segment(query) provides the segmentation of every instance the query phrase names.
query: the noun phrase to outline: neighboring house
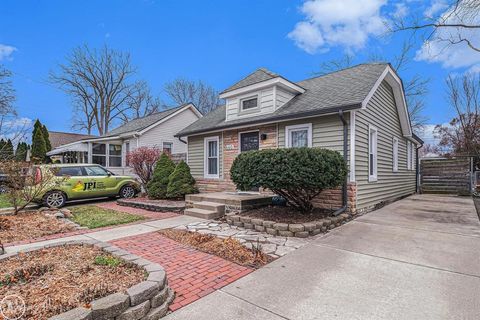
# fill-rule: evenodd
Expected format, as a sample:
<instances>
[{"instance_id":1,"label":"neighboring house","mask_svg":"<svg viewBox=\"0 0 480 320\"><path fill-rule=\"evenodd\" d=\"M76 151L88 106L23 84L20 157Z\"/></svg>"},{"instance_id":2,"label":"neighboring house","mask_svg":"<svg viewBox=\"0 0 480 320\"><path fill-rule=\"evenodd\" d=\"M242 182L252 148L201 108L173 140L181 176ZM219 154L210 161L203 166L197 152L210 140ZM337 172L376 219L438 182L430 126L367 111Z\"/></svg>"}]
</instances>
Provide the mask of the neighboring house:
<instances>
[{"instance_id":1,"label":"neighboring house","mask_svg":"<svg viewBox=\"0 0 480 320\"><path fill-rule=\"evenodd\" d=\"M181 106L140 118L132 120L121 126L112 130L107 134L97 137L88 137L74 142L68 143L58 146L46 154L50 156L61 155L62 161L72 163L92 163L99 164L118 174L128 174L132 172L127 165L126 154L130 151L142 146L152 147L156 147L175 156L181 156L186 154L187 150L186 143L173 136L178 130L187 126L198 120L202 115L193 104L186 104Z\"/></svg>"},{"instance_id":2,"label":"neighboring house","mask_svg":"<svg viewBox=\"0 0 480 320\"><path fill-rule=\"evenodd\" d=\"M85 139L93 138L97 137L93 135L62 132L53 131L49 131L49 139L51 144L52 150L61 146L73 143ZM64 153L51 156L52 161L59 161L63 163L74 162L72 158L75 158L79 155L76 153L71 153L68 152Z\"/></svg>"},{"instance_id":3,"label":"neighboring house","mask_svg":"<svg viewBox=\"0 0 480 320\"><path fill-rule=\"evenodd\" d=\"M344 147L348 150L345 155L349 168L348 183L346 187L349 210L368 209L382 202L411 194L416 191L416 150L423 142L413 135L408 114L401 80L389 64L364 64L298 82L293 82L265 69L259 69L221 93L219 97L226 100L226 105L218 108L179 132L176 136L188 139L188 163L201 191L235 190L229 172L233 161L240 152L259 149L293 147L321 147L343 152ZM340 189L325 191L316 201L316 206L334 209L342 206L342 193ZM344 129L347 137L344 146Z\"/></svg>"}]
</instances>

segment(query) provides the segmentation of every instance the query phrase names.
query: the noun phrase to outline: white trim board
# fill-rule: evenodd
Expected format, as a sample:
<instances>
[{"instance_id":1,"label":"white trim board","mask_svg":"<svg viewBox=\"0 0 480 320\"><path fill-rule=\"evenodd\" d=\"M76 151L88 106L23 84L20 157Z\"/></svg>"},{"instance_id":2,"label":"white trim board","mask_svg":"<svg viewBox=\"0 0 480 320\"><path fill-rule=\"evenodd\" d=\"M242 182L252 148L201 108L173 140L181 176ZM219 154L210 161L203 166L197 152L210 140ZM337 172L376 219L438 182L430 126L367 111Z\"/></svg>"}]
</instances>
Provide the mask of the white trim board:
<instances>
[{"instance_id":1,"label":"white trim board","mask_svg":"<svg viewBox=\"0 0 480 320\"><path fill-rule=\"evenodd\" d=\"M356 181L355 172L356 161L355 160L355 148L356 126L356 115L354 110L353 110L351 111L350 112L350 143L349 147L350 157L349 170L350 168L350 173L349 177L351 183Z\"/></svg>"},{"instance_id":2,"label":"white trim board","mask_svg":"<svg viewBox=\"0 0 480 320\"><path fill-rule=\"evenodd\" d=\"M262 89L262 88L269 87L277 85L292 93L304 93L305 89L295 84L280 77L275 78L263 81L250 85L220 94L219 98L223 99L250 92Z\"/></svg>"},{"instance_id":3,"label":"white trim board","mask_svg":"<svg viewBox=\"0 0 480 320\"><path fill-rule=\"evenodd\" d=\"M307 145L308 147L312 147L313 143L313 136L312 123L307 123L303 124L299 124L287 126L285 128L285 145L286 149L291 147L290 142L290 138L289 131L291 130L302 129L307 128Z\"/></svg>"},{"instance_id":4,"label":"white trim board","mask_svg":"<svg viewBox=\"0 0 480 320\"><path fill-rule=\"evenodd\" d=\"M221 153L220 146L220 141L219 136L212 136L208 137L204 137L204 178L217 179L219 179L220 175L220 151ZM216 141L217 143L217 173L216 175L210 174L208 174L208 142L210 142L211 141Z\"/></svg>"}]
</instances>

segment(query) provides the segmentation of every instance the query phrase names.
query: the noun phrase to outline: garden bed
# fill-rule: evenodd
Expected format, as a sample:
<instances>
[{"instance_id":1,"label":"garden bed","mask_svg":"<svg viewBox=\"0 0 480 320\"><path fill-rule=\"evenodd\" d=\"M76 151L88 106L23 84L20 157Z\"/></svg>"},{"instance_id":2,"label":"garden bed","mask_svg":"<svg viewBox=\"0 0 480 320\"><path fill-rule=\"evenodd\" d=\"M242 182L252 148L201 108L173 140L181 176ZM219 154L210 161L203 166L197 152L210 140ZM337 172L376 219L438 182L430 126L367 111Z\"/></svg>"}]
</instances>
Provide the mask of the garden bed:
<instances>
[{"instance_id":1,"label":"garden bed","mask_svg":"<svg viewBox=\"0 0 480 320\"><path fill-rule=\"evenodd\" d=\"M45 319L77 307L88 307L92 300L104 297L112 293L121 292L144 280L145 276L144 270L134 265L127 265L123 261L92 246L75 245L49 248L18 255L2 261L0 268L0 296L6 296L12 294L21 296L27 305L25 319Z\"/></svg>"},{"instance_id":2,"label":"garden bed","mask_svg":"<svg viewBox=\"0 0 480 320\"><path fill-rule=\"evenodd\" d=\"M121 199L117 200L118 205L126 206L143 209L151 211L166 212L179 212L185 210L185 201L181 200L157 200L151 199L144 197L140 198Z\"/></svg>"},{"instance_id":3,"label":"garden bed","mask_svg":"<svg viewBox=\"0 0 480 320\"><path fill-rule=\"evenodd\" d=\"M295 237L304 238L317 235L339 226L352 219L353 215L349 213L343 213L337 216L332 216L332 211L320 209L315 209L311 214L303 214L289 207L273 206L260 208L244 212L227 215L225 218L226 223L238 227L249 229L253 229L260 232L265 232L272 235L276 235L286 237Z\"/></svg>"},{"instance_id":4,"label":"garden bed","mask_svg":"<svg viewBox=\"0 0 480 320\"><path fill-rule=\"evenodd\" d=\"M62 219L57 219L56 217L47 215L45 213L37 211L28 211L19 213L16 215L0 215L0 241L4 243L8 243L12 242L38 238L54 234L67 232L75 230L77 228L72 224L67 223Z\"/></svg>"},{"instance_id":5,"label":"garden bed","mask_svg":"<svg viewBox=\"0 0 480 320\"><path fill-rule=\"evenodd\" d=\"M175 241L207 253L218 256L226 260L236 263L240 265L254 268L258 268L272 261L274 259L257 248L249 249L242 245L239 241L232 238L223 239L210 235L180 230L170 229L160 231L158 232L162 235Z\"/></svg>"}]
</instances>

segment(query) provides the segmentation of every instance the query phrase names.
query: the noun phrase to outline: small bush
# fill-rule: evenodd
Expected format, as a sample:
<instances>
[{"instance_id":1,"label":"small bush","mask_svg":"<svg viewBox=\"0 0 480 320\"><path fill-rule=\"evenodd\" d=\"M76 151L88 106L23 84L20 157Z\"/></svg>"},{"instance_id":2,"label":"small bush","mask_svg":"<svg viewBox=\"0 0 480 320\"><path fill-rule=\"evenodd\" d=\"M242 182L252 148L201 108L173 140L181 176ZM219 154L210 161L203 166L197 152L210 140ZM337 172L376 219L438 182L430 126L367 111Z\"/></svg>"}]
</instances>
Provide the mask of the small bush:
<instances>
[{"instance_id":1,"label":"small bush","mask_svg":"<svg viewBox=\"0 0 480 320\"><path fill-rule=\"evenodd\" d=\"M161 151L157 148L145 147L141 147L127 153L127 165L131 167L136 175L140 178L142 184L146 189L146 186L151 180L154 170L155 164L159 159L161 155Z\"/></svg>"},{"instance_id":2,"label":"small bush","mask_svg":"<svg viewBox=\"0 0 480 320\"><path fill-rule=\"evenodd\" d=\"M155 168L151 181L147 185L147 192L149 197L155 199L165 199L167 196L167 190L169 181L169 177L175 169L175 165L173 161L169 157L167 154L163 153L160 158L157 162Z\"/></svg>"},{"instance_id":3,"label":"small bush","mask_svg":"<svg viewBox=\"0 0 480 320\"><path fill-rule=\"evenodd\" d=\"M167 189L167 197L172 198L184 198L184 195L199 192L195 186L195 180L191 174L189 166L182 160L176 167L172 174L169 177L169 181Z\"/></svg>"},{"instance_id":4,"label":"small bush","mask_svg":"<svg viewBox=\"0 0 480 320\"><path fill-rule=\"evenodd\" d=\"M96 256L94 262L95 265L107 266L112 267L116 267L120 265L121 264L121 260L115 257L111 256L107 256L99 255L101 256Z\"/></svg>"},{"instance_id":5,"label":"small bush","mask_svg":"<svg viewBox=\"0 0 480 320\"><path fill-rule=\"evenodd\" d=\"M347 172L346 164L343 158L338 152L319 148L290 148L286 149L271 149L241 153L234 161L231 168L231 178L239 190L247 190L257 187L268 189L285 198L288 204L304 212L310 212L313 208L312 200L324 190L338 187L344 182Z\"/></svg>"}]
</instances>

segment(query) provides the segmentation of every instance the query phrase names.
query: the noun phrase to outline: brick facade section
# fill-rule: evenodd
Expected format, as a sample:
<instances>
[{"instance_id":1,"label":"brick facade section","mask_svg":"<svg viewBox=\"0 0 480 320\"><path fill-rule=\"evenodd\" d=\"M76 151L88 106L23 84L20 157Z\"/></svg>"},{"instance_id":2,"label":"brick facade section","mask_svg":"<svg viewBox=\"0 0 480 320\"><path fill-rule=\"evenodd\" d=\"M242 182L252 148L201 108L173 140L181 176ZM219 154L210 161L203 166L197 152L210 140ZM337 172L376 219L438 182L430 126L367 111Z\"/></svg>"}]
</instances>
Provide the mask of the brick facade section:
<instances>
[{"instance_id":1,"label":"brick facade section","mask_svg":"<svg viewBox=\"0 0 480 320\"><path fill-rule=\"evenodd\" d=\"M266 140L259 140L259 150L278 148L278 134L277 125L269 125L267 126L246 128L224 131L223 134L223 172L221 172L222 179L212 179L196 178L197 186L201 192L212 192L235 191L236 187L230 179L230 169L235 159L239 152L239 132L245 132L259 130L259 135L266 134ZM340 188L323 191L314 201L315 207L334 210L342 207L342 191L340 186ZM348 212L356 212L356 202L357 188L355 182L348 184L347 190L348 200Z\"/></svg>"}]
</instances>

